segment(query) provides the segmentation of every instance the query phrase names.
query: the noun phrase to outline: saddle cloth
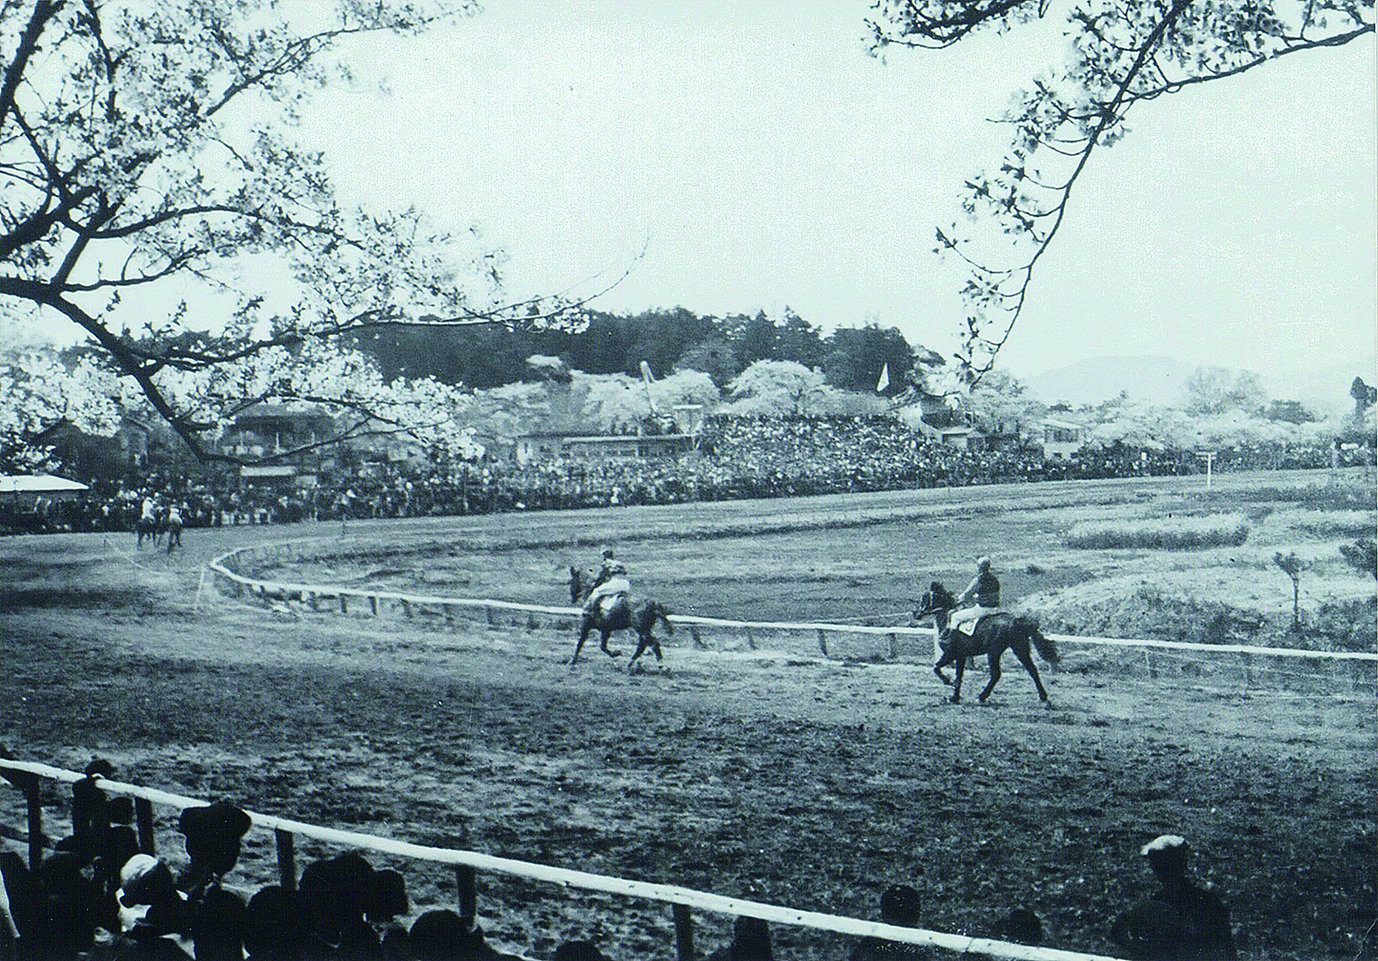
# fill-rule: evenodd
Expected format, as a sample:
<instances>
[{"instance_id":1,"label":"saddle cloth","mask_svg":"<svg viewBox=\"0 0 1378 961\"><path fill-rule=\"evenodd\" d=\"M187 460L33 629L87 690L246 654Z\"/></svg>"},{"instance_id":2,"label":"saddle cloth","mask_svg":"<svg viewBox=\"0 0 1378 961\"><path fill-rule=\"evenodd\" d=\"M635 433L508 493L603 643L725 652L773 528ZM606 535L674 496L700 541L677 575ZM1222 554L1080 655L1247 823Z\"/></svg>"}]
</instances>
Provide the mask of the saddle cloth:
<instances>
[{"instance_id":1,"label":"saddle cloth","mask_svg":"<svg viewBox=\"0 0 1378 961\"><path fill-rule=\"evenodd\" d=\"M953 631L970 637L974 636L976 629L986 620L1004 613L1003 611L996 609L983 614L977 618L957 624L953 626Z\"/></svg>"},{"instance_id":2,"label":"saddle cloth","mask_svg":"<svg viewBox=\"0 0 1378 961\"><path fill-rule=\"evenodd\" d=\"M605 617L610 616L614 611L617 605L627 601L627 594L623 593L610 594L605 595L597 600L596 605L600 614Z\"/></svg>"}]
</instances>

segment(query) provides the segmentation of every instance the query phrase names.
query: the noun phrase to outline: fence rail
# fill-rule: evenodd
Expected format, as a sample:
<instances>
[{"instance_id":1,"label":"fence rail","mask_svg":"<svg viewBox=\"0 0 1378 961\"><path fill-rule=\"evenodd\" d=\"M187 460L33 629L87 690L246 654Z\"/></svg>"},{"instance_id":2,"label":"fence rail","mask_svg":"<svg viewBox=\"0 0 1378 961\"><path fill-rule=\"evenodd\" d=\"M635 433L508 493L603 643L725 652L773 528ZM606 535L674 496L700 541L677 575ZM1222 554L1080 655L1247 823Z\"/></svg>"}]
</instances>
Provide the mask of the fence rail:
<instances>
[{"instance_id":1,"label":"fence rail","mask_svg":"<svg viewBox=\"0 0 1378 961\"><path fill-rule=\"evenodd\" d=\"M295 888L295 837L301 836L348 847L454 866L460 881L459 899L473 917L477 894L473 872L498 873L606 894L650 900L672 905L681 961L693 958L690 909L761 919L766 922L809 928L858 937L872 936L903 943L934 946L954 952L1028 961L1116 961L1108 956L1032 946L916 928L910 928L722 896L673 885L644 882L560 868L472 852L435 847L320 826L278 816L247 811L254 828L274 831L283 887ZM38 798L38 779L72 783L85 779L83 774L39 763L0 759L0 770L13 773L28 802L30 860L36 868L42 845L42 816ZM207 805L206 801L96 776L93 781L98 790L180 809ZM153 854L151 825L146 837L141 830L140 841L145 853Z\"/></svg>"},{"instance_id":2,"label":"fence rail","mask_svg":"<svg viewBox=\"0 0 1378 961\"><path fill-rule=\"evenodd\" d=\"M217 557L206 566L213 576L229 582L235 590L263 596L299 597L305 603L318 604L321 599L336 599L346 613L350 597L369 602L371 612L376 615L384 601L404 606L484 609L492 621L494 611L500 610L576 618L581 614L580 608L519 603L491 599L459 598L268 580L241 575L230 568L242 555L255 554L267 558L284 551L298 552L290 541L261 547L242 548ZM1126 639L1049 633L1048 637L1059 643L1216 653L1233 653L1273 657L1378 663L1378 653L1277 648L1230 644L1211 644L1151 639ZM854 625L820 622L755 622L690 615L671 615L669 620L677 626L729 628L746 632L751 639L751 631L774 630L817 633L821 653L828 655L827 639L828 634L890 637L892 641L900 636L933 638L932 628Z\"/></svg>"}]
</instances>

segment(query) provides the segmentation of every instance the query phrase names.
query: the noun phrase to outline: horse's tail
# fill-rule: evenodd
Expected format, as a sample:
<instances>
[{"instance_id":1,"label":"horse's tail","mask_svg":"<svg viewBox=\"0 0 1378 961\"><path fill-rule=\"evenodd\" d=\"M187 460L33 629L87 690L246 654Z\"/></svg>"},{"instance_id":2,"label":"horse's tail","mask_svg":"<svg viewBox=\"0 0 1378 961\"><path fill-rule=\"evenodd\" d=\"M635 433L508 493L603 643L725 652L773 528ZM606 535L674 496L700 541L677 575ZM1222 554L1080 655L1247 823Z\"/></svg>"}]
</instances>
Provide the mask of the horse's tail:
<instances>
[{"instance_id":1,"label":"horse's tail","mask_svg":"<svg viewBox=\"0 0 1378 961\"><path fill-rule=\"evenodd\" d=\"M674 626L670 619L671 611L666 607L658 602L653 601L652 604L654 605L657 615L665 625L667 630L670 634L674 634Z\"/></svg>"},{"instance_id":2,"label":"horse's tail","mask_svg":"<svg viewBox=\"0 0 1378 961\"><path fill-rule=\"evenodd\" d=\"M1042 658L1049 663L1057 663L1060 659L1060 654L1054 641L1041 633L1037 619L1029 615L1021 615L1016 617L1014 623L1021 634L1029 639Z\"/></svg>"}]
</instances>

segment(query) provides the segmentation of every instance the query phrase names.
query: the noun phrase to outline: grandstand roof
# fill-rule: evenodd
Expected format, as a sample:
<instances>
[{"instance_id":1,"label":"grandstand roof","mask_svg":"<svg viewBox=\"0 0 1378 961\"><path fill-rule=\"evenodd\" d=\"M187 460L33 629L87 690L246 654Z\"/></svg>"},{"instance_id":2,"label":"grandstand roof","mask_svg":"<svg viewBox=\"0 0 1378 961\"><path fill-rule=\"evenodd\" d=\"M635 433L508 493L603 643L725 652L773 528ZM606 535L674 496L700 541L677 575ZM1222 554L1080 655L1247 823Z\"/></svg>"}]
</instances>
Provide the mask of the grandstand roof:
<instances>
[{"instance_id":1,"label":"grandstand roof","mask_svg":"<svg viewBox=\"0 0 1378 961\"><path fill-rule=\"evenodd\" d=\"M88 490L88 485L47 474L37 475L0 475L0 493L43 493L76 492Z\"/></svg>"}]
</instances>

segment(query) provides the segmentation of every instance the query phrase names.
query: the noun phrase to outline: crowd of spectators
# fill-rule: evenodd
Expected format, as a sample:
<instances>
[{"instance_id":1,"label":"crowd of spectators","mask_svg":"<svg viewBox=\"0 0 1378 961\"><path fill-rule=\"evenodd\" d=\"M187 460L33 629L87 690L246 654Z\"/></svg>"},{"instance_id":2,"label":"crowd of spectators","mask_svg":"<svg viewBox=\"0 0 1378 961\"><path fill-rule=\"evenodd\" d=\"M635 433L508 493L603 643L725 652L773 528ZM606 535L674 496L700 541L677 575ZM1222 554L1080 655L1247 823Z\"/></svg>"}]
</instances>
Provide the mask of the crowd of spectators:
<instances>
[{"instance_id":1,"label":"crowd of spectators","mask_svg":"<svg viewBox=\"0 0 1378 961\"><path fill-rule=\"evenodd\" d=\"M1205 461L1194 452L1112 446L1084 448L1069 458L1047 457L1036 446L975 450L937 443L891 417L875 416L769 418L709 417L699 435L697 449L685 455L621 459L564 457L521 464L512 459L491 459L448 466L387 465L338 477L321 476L317 487L285 489L243 481L215 484L155 473L116 480L96 479L85 497L60 500L39 499L32 507L0 502L0 531L133 531L146 500L153 499L161 511L176 506L186 528L347 518L431 516L772 497L1053 480L1194 474L1205 471ZM1375 463L1372 446L1302 448L1276 446L1219 451L1212 465L1215 471L1314 468Z\"/></svg>"},{"instance_id":2,"label":"crowd of spectators","mask_svg":"<svg viewBox=\"0 0 1378 961\"><path fill-rule=\"evenodd\" d=\"M49 961L307 961L459 961L526 958L490 946L471 906L468 917L448 908L413 911L404 875L393 869L376 870L360 852L352 851L312 862L303 871L249 893L233 878L245 836L254 824L248 812L224 800L182 809L176 827L184 838L186 859L160 858L140 846L152 835L147 822L136 829L136 807L129 796L107 796L100 779L114 779L113 765L97 757L71 789L72 830L32 869L17 852L0 850L0 957ZM1229 912L1219 894L1187 878L1188 843L1177 835L1162 835L1140 849L1161 888L1147 898L1127 902L1107 918L1108 935L1130 958L1227 960L1237 956ZM770 927L760 918L738 916L730 943L706 954L706 961L774 961ZM873 935L856 940L846 955L853 961L919 961L933 957L928 948ZM880 897L880 922L902 928L921 928L921 895L913 886L896 883ZM1027 907L1017 906L992 925L991 936L1019 944L1038 945L1044 940L1043 922ZM609 961L600 946L589 940L564 940L547 956L554 961Z\"/></svg>"}]
</instances>

